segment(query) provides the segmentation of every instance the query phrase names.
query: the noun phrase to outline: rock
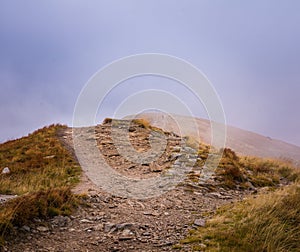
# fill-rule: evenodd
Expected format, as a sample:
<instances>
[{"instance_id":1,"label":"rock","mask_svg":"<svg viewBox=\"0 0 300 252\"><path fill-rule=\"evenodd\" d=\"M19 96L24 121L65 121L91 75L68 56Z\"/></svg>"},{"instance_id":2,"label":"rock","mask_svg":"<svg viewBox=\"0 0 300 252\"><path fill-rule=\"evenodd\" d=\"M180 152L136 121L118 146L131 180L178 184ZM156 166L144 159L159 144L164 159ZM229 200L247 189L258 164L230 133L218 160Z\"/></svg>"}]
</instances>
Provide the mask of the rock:
<instances>
[{"instance_id":1,"label":"rock","mask_svg":"<svg viewBox=\"0 0 300 252\"><path fill-rule=\"evenodd\" d=\"M116 224L115 226L117 230L123 230L132 228L134 225L133 223L119 223L121 224Z\"/></svg>"},{"instance_id":2,"label":"rock","mask_svg":"<svg viewBox=\"0 0 300 252\"><path fill-rule=\"evenodd\" d=\"M198 152L195 150L196 149L186 146L183 148L184 152L192 154L196 154Z\"/></svg>"},{"instance_id":3,"label":"rock","mask_svg":"<svg viewBox=\"0 0 300 252\"><path fill-rule=\"evenodd\" d=\"M249 190L257 191L256 187L249 181L248 180L245 184L245 186L247 186Z\"/></svg>"},{"instance_id":4,"label":"rock","mask_svg":"<svg viewBox=\"0 0 300 252\"><path fill-rule=\"evenodd\" d=\"M31 240L32 238L31 234L30 236L29 234L26 238L27 240Z\"/></svg>"},{"instance_id":5,"label":"rock","mask_svg":"<svg viewBox=\"0 0 300 252\"><path fill-rule=\"evenodd\" d=\"M22 229L27 232L31 232L29 231L31 230L29 226L25 225L21 227L23 228Z\"/></svg>"},{"instance_id":6,"label":"rock","mask_svg":"<svg viewBox=\"0 0 300 252\"><path fill-rule=\"evenodd\" d=\"M205 244L201 243L197 245L199 248L204 249L207 247Z\"/></svg>"},{"instance_id":7,"label":"rock","mask_svg":"<svg viewBox=\"0 0 300 252\"><path fill-rule=\"evenodd\" d=\"M198 176L202 175L201 174L201 171L195 170L193 171L193 175Z\"/></svg>"},{"instance_id":8,"label":"rock","mask_svg":"<svg viewBox=\"0 0 300 252\"><path fill-rule=\"evenodd\" d=\"M171 246L175 243L174 242L168 241L163 241L163 242L155 246L160 247Z\"/></svg>"},{"instance_id":9,"label":"rock","mask_svg":"<svg viewBox=\"0 0 300 252\"><path fill-rule=\"evenodd\" d=\"M270 191L270 187L266 186L259 189L260 194L261 193L266 193Z\"/></svg>"},{"instance_id":10,"label":"rock","mask_svg":"<svg viewBox=\"0 0 300 252\"><path fill-rule=\"evenodd\" d=\"M86 223L90 224L94 222L93 221L86 219L82 219L81 218L80 223Z\"/></svg>"},{"instance_id":11,"label":"rock","mask_svg":"<svg viewBox=\"0 0 300 252\"><path fill-rule=\"evenodd\" d=\"M102 223L96 225L92 228L96 231L102 231L104 226L103 225Z\"/></svg>"},{"instance_id":12,"label":"rock","mask_svg":"<svg viewBox=\"0 0 300 252\"><path fill-rule=\"evenodd\" d=\"M104 232L110 232L115 230L115 224L111 223L107 223L105 224L104 225Z\"/></svg>"},{"instance_id":13,"label":"rock","mask_svg":"<svg viewBox=\"0 0 300 252\"><path fill-rule=\"evenodd\" d=\"M45 232L49 231L49 228L44 226L39 226L35 229L40 232Z\"/></svg>"},{"instance_id":14,"label":"rock","mask_svg":"<svg viewBox=\"0 0 300 252\"><path fill-rule=\"evenodd\" d=\"M98 246L98 242L97 241L94 241L90 242L91 245Z\"/></svg>"},{"instance_id":15,"label":"rock","mask_svg":"<svg viewBox=\"0 0 300 252\"><path fill-rule=\"evenodd\" d=\"M45 159L52 159L56 157L55 155L51 155L43 157Z\"/></svg>"},{"instance_id":16,"label":"rock","mask_svg":"<svg viewBox=\"0 0 300 252\"><path fill-rule=\"evenodd\" d=\"M8 167L5 167L4 169L3 167L2 174L9 174L11 172L9 168Z\"/></svg>"},{"instance_id":17,"label":"rock","mask_svg":"<svg viewBox=\"0 0 300 252\"><path fill-rule=\"evenodd\" d=\"M180 152L181 151L181 147L179 146L175 146L173 149L174 152Z\"/></svg>"},{"instance_id":18,"label":"rock","mask_svg":"<svg viewBox=\"0 0 300 252\"><path fill-rule=\"evenodd\" d=\"M206 223L205 219L195 219L194 223L193 224L200 227L204 227Z\"/></svg>"},{"instance_id":19,"label":"rock","mask_svg":"<svg viewBox=\"0 0 300 252\"><path fill-rule=\"evenodd\" d=\"M198 160L194 158L190 158L187 163L189 165L194 165L197 161Z\"/></svg>"},{"instance_id":20,"label":"rock","mask_svg":"<svg viewBox=\"0 0 300 252\"><path fill-rule=\"evenodd\" d=\"M127 229L124 229L122 233L118 239L120 241L130 240L134 238L134 234L131 230Z\"/></svg>"},{"instance_id":21,"label":"rock","mask_svg":"<svg viewBox=\"0 0 300 252\"><path fill-rule=\"evenodd\" d=\"M170 157L170 160L174 160L181 157L183 155L179 153L172 153Z\"/></svg>"},{"instance_id":22,"label":"rock","mask_svg":"<svg viewBox=\"0 0 300 252\"><path fill-rule=\"evenodd\" d=\"M9 200L17 197L17 195L1 195L0 193L0 204L5 202Z\"/></svg>"},{"instance_id":23,"label":"rock","mask_svg":"<svg viewBox=\"0 0 300 252\"><path fill-rule=\"evenodd\" d=\"M224 195L224 197L223 195L221 199L233 199L233 197L229 195Z\"/></svg>"},{"instance_id":24,"label":"rock","mask_svg":"<svg viewBox=\"0 0 300 252\"><path fill-rule=\"evenodd\" d=\"M129 230L133 228L134 226L134 224L132 223L120 223L116 224L112 223L106 223L104 226L104 232L109 232L111 233L117 231L122 231L127 229Z\"/></svg>"},{"instance_id":25,"label":"rock","mask_svg":"<svg viewBox=\"0 0 300 252\"><path fill-rule=\"evenodd\" d=\"M183 162L182 161L177 159L174 163L174 165L182 166Z\"/></svg>"},{"instance_id":26,"label":"rock","mask_svg":"<svg viewBox=\"0 0 300 252\"><path fill-rule=\"evenodd\" d=\"M67 225L71 220L69 217L65 216L57 216L53 218L52 223L54 226L63 227Z\"/></svg>"},{"instance_id":27,"label":"rock","mask_svg":"<svg viewBox=\"0 0 300 252\"><path fill-rule=\"evenodd\" d=\"M159 216L160 214L156 212L143 212L144 215L155 216Z\"/></svg>"},{"instance_id":28,"label":"rock","mask_svg":"<svg viewBox=\"0 0 300 252\"><path fill-rule=\"evenodd\" d=\"M161 172L162 170L162 168L160 166L153 163L150 163L150 168L151 172Z\"/></svg>"},{"instance_id":29,"label":"rock","mask_svg":"<svg viewBox=\"0 0 300 252\"><path fill-rule=\"evenodd\" d=\"M209 192L209 195L215 197L216 198L220 198L220 200L223 196L219 193L215 192L211 192L210 194Z\"/></svg>"}]
</instances>

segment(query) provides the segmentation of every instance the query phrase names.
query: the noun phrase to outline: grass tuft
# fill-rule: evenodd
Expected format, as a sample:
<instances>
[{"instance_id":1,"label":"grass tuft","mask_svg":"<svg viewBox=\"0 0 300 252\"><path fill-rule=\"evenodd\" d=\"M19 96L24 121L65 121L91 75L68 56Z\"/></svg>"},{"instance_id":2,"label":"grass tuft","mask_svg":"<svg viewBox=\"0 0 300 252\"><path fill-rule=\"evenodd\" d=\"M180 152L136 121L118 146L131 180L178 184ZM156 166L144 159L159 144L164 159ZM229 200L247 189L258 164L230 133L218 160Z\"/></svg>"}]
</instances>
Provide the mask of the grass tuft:
<instances>
[{"instance_id":1,"label":"grass tuft","mask_svg":"<svg viewBox=\"0 0 300 252\"><path fill-rule=\"evenodd\" d=\"M58 215L70 215L72 211L77 204L78 200L71 192L70 187L64 187L56 189L55 188L28 194L12 200L0 205L0 233L3 237L7 233L11 231L14 226L20 227L29 224L34 218L38 218L45 219Z\"/></svg>"},{"instance_id":2,"label":"grass tuft","mask_svg":"<svg viewBox=\"0 0 300 252\"><path fill-rule=\"evenodd\" d=\"M300 178L300 172L292 163L279 160L265 159L261 158L244 156L240 157L232 150L226 147L224 150L220 150L222 153L222 157L215 171L216 177L222 187L230 189L242 188L247 189L252 186L257 187L278 187L281 182L287 184L295 182L296 180ZM204 165L209 153L210 147L200 142L200 147L198 151L198 155L201 159L201 161L197 161L196 165L200 167Z\"/></svg>"},{"instance_id":3,"label":"grass tuft","mask_svg":"<svg viewBox=\"0 0 300 252\"><path fill-rule=\"evenodd\" d=\"M112 123L113 119L111 118L106 118L103 120L103 124L107 124Z\"/></svg>"},{"instance_id":4,"label":"grass tuft","mask_svg":"<svg viewBox=\"0 0 300 252\"><path fill-rule=\"evenodd\" d=\"M144 119L134 119L133 118L132 123L139 125L142 129L143 128L147 129L151 127L150 122Z\"/></svg>"}]
</instances>

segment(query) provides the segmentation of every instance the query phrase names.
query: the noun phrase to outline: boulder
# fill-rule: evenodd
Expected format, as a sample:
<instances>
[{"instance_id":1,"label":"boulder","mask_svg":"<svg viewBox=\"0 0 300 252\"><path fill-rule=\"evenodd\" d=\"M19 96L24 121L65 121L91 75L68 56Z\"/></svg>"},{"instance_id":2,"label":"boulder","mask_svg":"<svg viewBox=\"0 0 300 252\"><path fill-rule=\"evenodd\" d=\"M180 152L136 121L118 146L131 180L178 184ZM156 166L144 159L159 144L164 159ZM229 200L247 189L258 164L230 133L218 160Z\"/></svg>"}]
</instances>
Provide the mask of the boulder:
<instances>
[{"instance_id":1,"label":"boulder","mask_svg":"<svg viewBox=\"0 0 300 252\"><path fill-rule=\"evenodd\" d=\"M9 168L8 167L5 167L4 169L3 167L2 174L9 174L11 172Z\"/></svg>"}]
</instances>

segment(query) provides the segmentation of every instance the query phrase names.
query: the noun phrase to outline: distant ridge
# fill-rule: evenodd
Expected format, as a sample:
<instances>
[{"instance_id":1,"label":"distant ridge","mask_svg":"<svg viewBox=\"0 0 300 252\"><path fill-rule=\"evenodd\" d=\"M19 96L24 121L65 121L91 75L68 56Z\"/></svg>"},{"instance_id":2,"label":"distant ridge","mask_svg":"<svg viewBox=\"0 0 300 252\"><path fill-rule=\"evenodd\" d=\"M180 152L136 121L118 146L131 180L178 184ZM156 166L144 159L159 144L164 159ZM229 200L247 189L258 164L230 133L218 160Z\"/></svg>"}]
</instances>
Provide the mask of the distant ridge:
<instances>
[{"instance_id":1,"label":"distant ridge","mask_svg":"<svg viewBox=\"0 0 300 252\"><path fill-rule=\"evenodd\" d=\"M232 149L242 155L254 156L268 158L292 159L298 163L300 162L300 147L295 145L291 144L252 132L234 127L230 126L227 126L227 135L226 146ZM198 138L199 133L200 140L205 143L210 144L211 140L211 129L209 120L187 116L177 115L173 114L169 116L165 114L157 112L149 112L145 113L142 113L134 117L146 119L149 123L166 131L172 131L177 134L181 135L189 135ZM198 134L189 127L194 124L194 119L199 130ZM180 133L179 129L176 122L182 125L183 131ZM129 118L133 116L128 116Z\"/></svg>"}]
</instances>

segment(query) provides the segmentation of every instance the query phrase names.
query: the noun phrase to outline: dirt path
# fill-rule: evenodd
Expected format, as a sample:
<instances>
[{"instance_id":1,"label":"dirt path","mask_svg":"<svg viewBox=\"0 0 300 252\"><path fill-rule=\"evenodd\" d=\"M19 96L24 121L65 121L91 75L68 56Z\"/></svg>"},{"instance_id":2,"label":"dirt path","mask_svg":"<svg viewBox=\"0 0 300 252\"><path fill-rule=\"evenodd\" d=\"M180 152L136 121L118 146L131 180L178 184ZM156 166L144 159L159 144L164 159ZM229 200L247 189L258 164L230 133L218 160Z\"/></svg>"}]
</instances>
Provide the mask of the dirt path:
<instances>
[{"instance_id":1,"label":"dirt path","mask_svg":"<svg viewBox=\"0 0 300 252\"><path fill-rule=\"evenodd\" d=\"M157 197L146 199L136 199L113 196L97 187L83 174L81 183L74 189L75 193L87 194L84 204L70 217L59 216L47 222L36 221L30 226L25 226L19 229L18 236L6 246L7 251L129 251L171 251L173 245L177 243L187 235L189 230L193 229L204 224L209 212L213 212L219 206L244 198L245 192L233 190L229 191L219 187L213 180L208 185L187 179L175 188ZM108 163L119 172L128 176L145 178L159 175L178 159L173 151L179 146L181 139L173 134L166 134L168 141L166 151L153 165L134 164L116 153L110 134L110 124L96 127L96 138L99 148L106 158ZM148 138L152 130L136 125L131 128L130 138L135 148L145 151L149 148ZM71 135L71 130L66 130L62 137L70 147L72 142ZM191 251L188 246L181 251ZM190 172L198 174L197 169Z\"/></svg>"}]
</instances>

